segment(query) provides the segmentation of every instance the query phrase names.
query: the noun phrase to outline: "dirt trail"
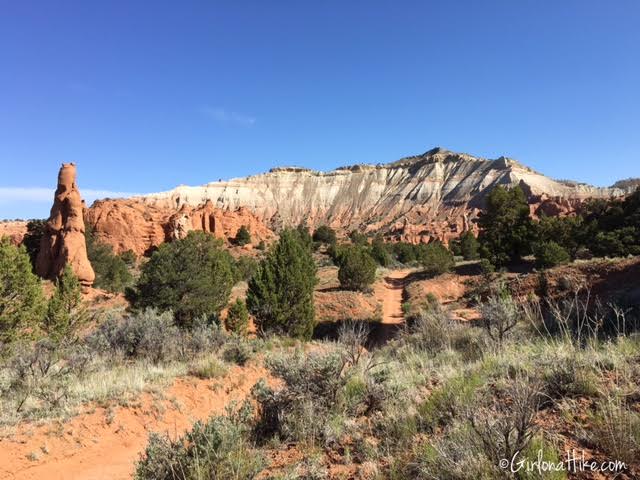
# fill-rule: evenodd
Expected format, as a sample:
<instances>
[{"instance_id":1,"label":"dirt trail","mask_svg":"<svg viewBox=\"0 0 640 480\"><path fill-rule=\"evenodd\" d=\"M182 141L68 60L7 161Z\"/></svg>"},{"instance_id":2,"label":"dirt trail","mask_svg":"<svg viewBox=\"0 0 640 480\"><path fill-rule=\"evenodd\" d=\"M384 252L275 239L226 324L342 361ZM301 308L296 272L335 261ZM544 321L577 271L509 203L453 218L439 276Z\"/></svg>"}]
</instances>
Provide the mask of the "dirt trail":
<instances>
[{"instance_id":1,"label":"dirt trail","mask_svg":"<svg viewBox=\"0 0 640 480\"><path fill-rule=\"evenodd\" d=\"M387 275L375 286L375 295L377 299L382 305L382 324L402 324L404 321L404 316L402 308L404 290L408 276L414 271L409 269L393 270Z\"/></svg>"},{"instance_id":2,"label":"dirt trail","mask_svg":"<svg viewBox=\"0 0 640 480\"><path fill-rule=\"evenodd\" d=\"M266 370L261 366L235 367L223 378L216 380L201 380L191 377L177 379L171 386L159 393L144 393L121 407L115 402L109 407L97 406L87 407L84 412L65 422L50 422L43 425L20 424L11 431L3 431L0 441L0 478L18 480L122 480L132 478L136 462L146 447L150 432L166 433L174 438L184 433L197 420L206 420L211 414L222 413L231 402L244 400L252 386L261 378L269 378Z\"/></svg>"}]
</instances>

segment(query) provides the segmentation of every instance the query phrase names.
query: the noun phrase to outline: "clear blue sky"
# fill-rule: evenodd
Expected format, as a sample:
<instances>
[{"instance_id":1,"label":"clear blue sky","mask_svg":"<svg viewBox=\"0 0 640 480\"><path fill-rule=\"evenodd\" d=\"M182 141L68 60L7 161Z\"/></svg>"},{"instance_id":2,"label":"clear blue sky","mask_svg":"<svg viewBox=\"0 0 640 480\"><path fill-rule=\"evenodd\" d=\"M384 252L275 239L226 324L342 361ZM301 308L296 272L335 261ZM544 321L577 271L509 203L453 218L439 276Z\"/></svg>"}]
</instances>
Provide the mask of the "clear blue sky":
<instances>
[{"instance_id":1,"label":"clear blue sky","mask_svg":"<svg viewBox=\"0 0 640 480\"><path fill-rule=\"evenodd\" d=\"M80 191L149 192L261 172L277 165L298 165L327 170L345 164L387 162L439 146L487 157L511 156L551 176L607 185L620 178L640 175L640 4L637 0L513 1L211 1L0 1L0 218L47 216L50 202L48 191L23 188L52 188L61 161L78 163Z\"/></svg>"}]
</instances>

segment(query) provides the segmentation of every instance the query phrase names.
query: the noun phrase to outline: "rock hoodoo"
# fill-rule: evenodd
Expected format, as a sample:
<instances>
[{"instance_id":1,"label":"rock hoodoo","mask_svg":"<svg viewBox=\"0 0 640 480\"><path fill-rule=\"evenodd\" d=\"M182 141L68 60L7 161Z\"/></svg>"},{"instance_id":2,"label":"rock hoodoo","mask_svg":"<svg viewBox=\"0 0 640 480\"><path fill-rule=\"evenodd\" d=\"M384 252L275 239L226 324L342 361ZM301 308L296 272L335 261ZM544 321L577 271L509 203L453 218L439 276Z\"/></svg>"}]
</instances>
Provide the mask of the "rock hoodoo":
<instances>
[{"instance_id":1,"label":"rock hoodoo","mask_svg":"<svg viewBox=\"0 0 640 480\"><path fill-rule=\"evenodd\" d=\"M76 183L76 167L74 163L68 163L61 166L58 177L58 182L53 205L46 226L46 230L41 242L36 264L36 270L39 275L45 278L53 279L59 276L67 264L71 266L73 271L84 286L89 286L93 283L95 276L93 269L88 259L85 238L85 227L83 218L84 210L84 204Z\"/></svg>"}]
</instances>

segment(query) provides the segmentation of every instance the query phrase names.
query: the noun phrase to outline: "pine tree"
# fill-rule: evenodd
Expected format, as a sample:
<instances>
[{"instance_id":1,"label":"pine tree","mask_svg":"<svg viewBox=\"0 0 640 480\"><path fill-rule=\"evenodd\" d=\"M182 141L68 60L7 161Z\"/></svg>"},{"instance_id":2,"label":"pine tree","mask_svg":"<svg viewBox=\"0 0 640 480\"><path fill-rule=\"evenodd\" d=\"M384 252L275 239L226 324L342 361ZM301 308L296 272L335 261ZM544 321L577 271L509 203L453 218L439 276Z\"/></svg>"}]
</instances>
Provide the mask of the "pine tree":
<instances>
[{"instance_id":1,"label":"pine tree","mask_svg":"<svg viewBox=\"0 0 640 480\"><path fill-rule=\"evenodd\" d=\"M293 337L308 339L312 335L315 323L313 291L317 282L316 268L306 236L302 236L298 230L285 229L281 232L279 240L260 264L256 273L250 281L247 299L247 306L255 318L257 328L261 332L275 332L289 335Z\"/></svg>"},{"instance_id":2,"label":"pine tree","mask_svg":"<svg viewBox=\"0 0 640 480\"><path fill-rule=\"evenodd\" d=\"M45 308L45 302L40 280L32 271L32 267L29 257L24 247L16 247L10 244L7 238L0 238L0 344L6 344L12 342L24 329L36 326L40 321Z\"/></svg>"}]
</instances>

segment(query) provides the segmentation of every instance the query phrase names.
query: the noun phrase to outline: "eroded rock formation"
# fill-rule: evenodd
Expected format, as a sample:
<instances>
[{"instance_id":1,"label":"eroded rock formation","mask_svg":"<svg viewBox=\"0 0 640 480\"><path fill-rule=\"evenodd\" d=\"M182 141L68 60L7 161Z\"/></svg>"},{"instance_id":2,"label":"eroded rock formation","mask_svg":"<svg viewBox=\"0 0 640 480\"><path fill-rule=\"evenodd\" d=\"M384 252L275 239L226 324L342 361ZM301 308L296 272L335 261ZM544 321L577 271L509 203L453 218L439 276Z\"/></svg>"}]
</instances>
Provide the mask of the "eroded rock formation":
<instances>
[{"instance_id":1,"label":"eroded rock formation","mask_svg":"<svg viewBox=\"0 0 640 480\"><path fill-rule=\"evenodd\" d=\"M586 199L619 196L629 192L627 188L599 188L574 182L553 180L509 158L490 160L436 148L423 154L383 165L357 165L324 172L295 167L276 168L265 174L211 183L200 187L180 186L171 191L121 200L107 200L96 202L87 213L86 219L101 240L113 246L116 252L131 250L143 254L163 242L182 237L192 230L204 230L222 238L231 239L241 225L248 225L255 242L270 239L281 227L306 223L311 229L325 223L344 235L355 228L365 232L382 232L390 241L427 242L437 239L446 242L468 230L477 231L475 220L483 205L486 194L497 185L511 186L520 185L528 196L533 214L569 215L575 213Z\"/></svg>"},{"instance_id":2,"label":"eroded rock formation","mask_svg":"<svg viewBox=\"0 0 640 480\"><path fill-rule=\"evenodd\" d=\"M416 242L427 242L433 239L447 240L475 227L474 220L483 205L485 195L497 185L522 185L536 211L569 214L586 198L624 195L625 188L599 188L573 182L553 180L509 158L489 160L437 148L418 156L410 157L386 165L360 165L339 168L329 172L318 172L301 168L276 168L265 174L212 183L199 187L180 186L171 191L144 196L138 199L150 207L179 208L211 202L215 208L226 210L247 208L274 231L285 225L295 225L304 222L312 228L325 223L344 233L354 229L372 232L382 231L389 239Z\"/></svg>"},{"instance_id":3,"label":"eroded rock formation","mask_svg":"<svg viewBox=\"0 0 640 480\"><path fill-rule=\"evenodd\" d=\"M76 168L74 163L63 164L59 172L57 188L55 193L53 205L46 226L46 230L41 242L36 264L36 270L39 275L45 278L53 279L59 276L68 263L84 287L89 286L94 282L95 275L87 256L85 237L85 227L83 219L84 204L76 183Z\"/></svg>"},{"instance_id":4,"label":"eroded rock formation","mask_svg":"<svg viewBox=\"0 0 640 480\"><path fill-rule=\"evenodd\" d=\"M246 226L251 233L253 243L270 240L276 235L245 207L233 210L216 209L210 201L198 206L184 205L178 209L162 206L148 205L137 199L124 199L122 200L103 200L95 202L85 215L85 220L92 228L97 239L112 246L116 253L131 250L138 255L148 254L156 247L164 242L183 238L192 230L198 230L210 233L221 239L228 240L234 237L241 226Z\"/></svg>"}]
</instances>

